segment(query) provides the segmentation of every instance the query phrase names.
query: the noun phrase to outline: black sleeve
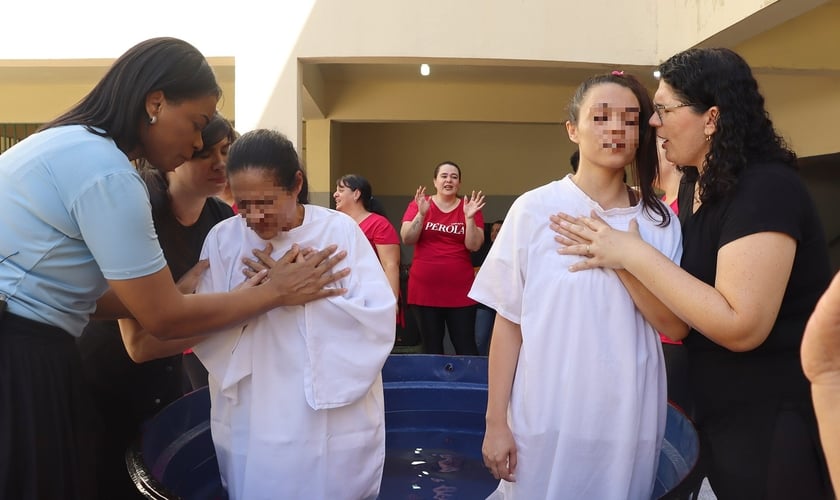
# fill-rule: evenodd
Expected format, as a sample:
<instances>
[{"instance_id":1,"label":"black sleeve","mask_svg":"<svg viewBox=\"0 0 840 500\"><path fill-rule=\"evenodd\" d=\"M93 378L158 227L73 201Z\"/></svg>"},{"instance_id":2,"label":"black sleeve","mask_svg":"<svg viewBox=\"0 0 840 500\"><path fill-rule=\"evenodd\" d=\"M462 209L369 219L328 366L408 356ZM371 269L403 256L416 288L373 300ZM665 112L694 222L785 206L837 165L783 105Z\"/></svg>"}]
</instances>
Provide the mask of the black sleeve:
<instances>
[{"instance_id":1,"label":"black sleeve","mask_svg":"<svg viewBox=\"0 0 840 500\"><path fill-rule=\"evenodd\" d=\"M781 164L758 164L748 166L742 174L736 187L736 192L721 221L721 234L718 248L740 238L753 234L764 232L777 232L789 235L799 242L802 238L802 222L803 212L809 205L808 193L796 170Z\"/></svg>"},{"instance_id":2,"label":"black sleeve","mask_svg":"<svg viewBox=\"0 0 840 500\"><path fill-rule=\"evenodd\" d=\"M168 199L168 183L164 174L156 169L149 167L145 167L138 170L138 173L144 181L149 192L150 201L154 215L162 213L168 209L169 200Z\"/></svg>"}]
</instances>

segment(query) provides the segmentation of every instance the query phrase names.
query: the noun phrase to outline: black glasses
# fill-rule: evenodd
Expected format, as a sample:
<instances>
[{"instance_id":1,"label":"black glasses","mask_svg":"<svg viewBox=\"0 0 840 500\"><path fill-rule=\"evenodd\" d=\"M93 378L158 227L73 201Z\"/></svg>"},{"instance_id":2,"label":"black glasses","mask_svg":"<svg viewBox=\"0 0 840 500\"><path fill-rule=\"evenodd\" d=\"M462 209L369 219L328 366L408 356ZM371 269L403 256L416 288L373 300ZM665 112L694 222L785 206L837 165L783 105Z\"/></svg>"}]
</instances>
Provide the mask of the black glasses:
<instances>
[{"instance_id":1,"label":"black glasses","mask_svg":"<svg viewBox=\"0 0 840 500\"><path fill-rule=\"evenodd\" d=\"M664 117L663 111L667 111L670 110L689 106L693 106L693 103L679 103L681 104L670 105L654 104L654 109L657 114L660 121L663 121L663 115Z\"/></svg>"}]
</instances>

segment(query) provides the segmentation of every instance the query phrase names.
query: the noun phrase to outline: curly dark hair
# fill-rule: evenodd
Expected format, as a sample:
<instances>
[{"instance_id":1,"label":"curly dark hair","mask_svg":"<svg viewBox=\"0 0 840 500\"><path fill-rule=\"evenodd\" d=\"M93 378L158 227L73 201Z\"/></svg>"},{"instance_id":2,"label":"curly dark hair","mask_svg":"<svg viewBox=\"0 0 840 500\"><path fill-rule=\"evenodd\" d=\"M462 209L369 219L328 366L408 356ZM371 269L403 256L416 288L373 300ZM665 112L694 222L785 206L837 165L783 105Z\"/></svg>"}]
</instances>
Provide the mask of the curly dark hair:
<instances>
[{"instance_id":1,"label":"curly dark hair","mask_svg":"<svg viewBox=\"0 0 840 500\"><path fill-rule=\"evenodd\" d=\"M670 221L670 211L658 198L653 187L655 181L658 174L658 158L656 140L656 132L647 119L654 113L653 105L649 92L634 76L618 71L612 73L593 76L581 83L574 94L568 107L569 113L569 121L574 124L578 122L580 107L589 90L598 85L609 83L617 84L632 91L639 103L639 143L631 169L634 183L639 187L641 202L645 211L649 214L658 216L660 226L667 226Z\"/></svg>"},{"instance_id":2,"label":"curly dark hair","mask_svg":"<svg viewBox=\"0 0 840 500\"><path fill-rule=\"evenodd\" d=\"M764 99L758 89L758 85L749 66L743 58L732 50L724 48L694 48L676 54L658 66L662 78L675 92L678 98L691 106L695 112L702 113L715 105L719 109L715 132L710 139L710 148L704 160L699 178L701 202L713 201L731 192L737 184L739 175L748 163L771 161L780 162L796 168L796 155L776 131L764 105Z\"/></svg>"}]
</instances>

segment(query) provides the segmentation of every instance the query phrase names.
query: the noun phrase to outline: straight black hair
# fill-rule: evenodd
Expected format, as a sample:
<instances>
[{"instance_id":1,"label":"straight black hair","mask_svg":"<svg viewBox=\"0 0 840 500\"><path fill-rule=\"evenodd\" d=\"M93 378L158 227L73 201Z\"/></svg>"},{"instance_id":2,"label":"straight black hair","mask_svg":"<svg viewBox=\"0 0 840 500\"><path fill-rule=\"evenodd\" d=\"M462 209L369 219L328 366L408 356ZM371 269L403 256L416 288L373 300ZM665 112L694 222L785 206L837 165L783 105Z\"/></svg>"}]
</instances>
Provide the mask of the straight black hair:
<instances>
[{"instance_id":1,"label":"straight black hair","mask_svg":"<svg viewBox=\"0 0 840 500\"><path fill-rule=\"evenodd\" d=\"M303 182L297 201L303 204L309 204L308 181L292 142L284 135L276 131L265 129L257 129L241 135L234 143L229 152L227 168L228 177L234 173L248 169L260 169L272 172L277 186L291 192L296 185L296 173L301 171Z\"/></svg>"},{"instance_id":2,"label":"straight black hair","mask_svg":"<svg viewBox=\"0 0 840 500\"><path fill-rule=\"evenodd\" d=\"M66 125L83 125L92 133L113 139L122 152L128 153L140 146L140 126L149 119L145 108L147 95L160 90L167 100L176 103L184 100L204 97L210 95L221 97L221 90L205 57L193 45L175 38L163 37L146 40L131 48L116 60L104 76L84 98L62 115L42 126L40 130Z\"/></svg>"},{"instance_id":3,"label":"straight black hair","mask_svg":"<svg viewBox=\"0 0 840 500\"><path fill-rule=\"evenodd\" d=\"M342 184L353 191L358 190L360 193L360 199L365 210L379 215L386 216L384 208L380 202L373 197L372 187L369 181L365 178L359 175L353 174L348 174L343 176L338 180L338 184Z\"/></svg>"}]
</instances>

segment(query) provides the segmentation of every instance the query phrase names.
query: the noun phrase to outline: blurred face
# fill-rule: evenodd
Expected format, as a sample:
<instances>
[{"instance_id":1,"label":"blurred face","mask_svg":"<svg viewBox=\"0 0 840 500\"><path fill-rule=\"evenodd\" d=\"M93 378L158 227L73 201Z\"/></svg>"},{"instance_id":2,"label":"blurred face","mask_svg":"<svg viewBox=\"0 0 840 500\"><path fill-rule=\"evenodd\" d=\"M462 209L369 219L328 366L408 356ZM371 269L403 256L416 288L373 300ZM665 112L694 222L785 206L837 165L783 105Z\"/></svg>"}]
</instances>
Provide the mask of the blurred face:
<instances>
[{"instance_id":1,"label":"blurred face","mask_svg":"<svg viewBox=\"0 0 840 500\"><path fill-rule=\"evenodd\" d=\"M176 103L166 100L161 91L148 94L146 106L147 117L155 117L155 124L144 123L140 127L141 155L157 168L165 172L171 171L192 158L194 153L203 147L201 132L214 114L218 100L216 96L210 95L200 98L184 100Z\"/></svg>"},{"instance_id":2,"label":"blurred face","mask_svg":"<svg viewBox=\"0 0 840 500\"><path fill-rule=\"evenodd\" d=\"M240 214L244 217L248 226L264 240L270 240L276 236L282 231L287 231L302 224L302 211L297 202L297 198L302 186L302 178L299 173L295 189L291 191L277 186L273 174L270 170L259 168L246 168L230 175L229 180L231 189Z\"/></svg>"},{"instance_id":3,"label":"blurred face","mask_svg":"<svg viewBox=\"0 0 840 500\"><path fill-rule=\"evenodd\" d=\"M341 182L339 182L333 195L336 206L336 210L344 212L348 211L352 207L354 206L358 199L359 194L358 190L352 190Z\"/></svg>"},{"instance_id":4,"label":"blurred face","mask_svg":"<svg viewBox=\"0 0 840 500\"><path fill-rule=\"evenodd\" d=\"M177 183L182 184L198 194L206 197L213 196L220 196L223 192L227 183L225 168L230 144L229 138L225 138L177 168L169 176L170 183Z\"/></svg>"},{"instance_id":5,"label":"blurred face","mask_svg":"<svg viewBox=\"0 0 840 500\"><path fill-rule=\"evenodd\" d=\"M658 88L654 95L653 101L655 106L665 106L659 113L654 113L649 120L650 125L657 128L657 136L662 139L662 149L665 153L665 158L670 162L677 165L701 167L711 144L705 140L708 132L707 121L707 114L717 108L712 108L704 113L698 113L689 106L675 107L681 104L685 104L677 95L673 88L661 79Z\"/></svg>"},{"instance_id":6,"label":"blurred face","mask_svg":"<svg viewBox=\"0 0 840 500\"><path fill-rule=\"evenodd\" d=\"M460 185L460 175L457 168L452 165L443 165L439 167L437 174L434 179L434 185L438 194L449 196L457 196Z\"/></svg>"},{"instance_id":7,"label":"blurred face","mask_svg":"<svg viewBox=\"0 0 840 500\"><path fill-rule=\"evenodd\" d=\"M577 125L567 121L567 129L570 139L579 146L581 162L614 169L622 169L633 161L639 144L639 103L631 90L618 84L606 83L591 87L584 97L580 107Z\"/></svg>"}]
</instances>

